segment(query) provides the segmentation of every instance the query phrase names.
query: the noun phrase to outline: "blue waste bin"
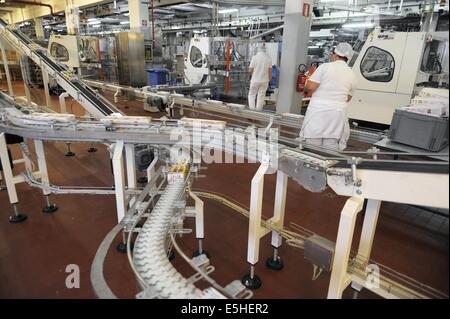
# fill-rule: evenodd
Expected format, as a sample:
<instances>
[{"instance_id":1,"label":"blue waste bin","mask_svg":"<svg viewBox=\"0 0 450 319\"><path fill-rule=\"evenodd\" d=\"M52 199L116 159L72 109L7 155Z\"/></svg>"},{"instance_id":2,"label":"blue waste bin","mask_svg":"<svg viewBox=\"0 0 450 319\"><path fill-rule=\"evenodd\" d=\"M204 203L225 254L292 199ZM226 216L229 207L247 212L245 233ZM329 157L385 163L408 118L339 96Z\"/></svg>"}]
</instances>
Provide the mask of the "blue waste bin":
<instances>
[{"instance_id":1,"label":"blue waste bin","mask_svg":"<svg viewBox=\"0 0 450 319\"><path fill-rule=\"evenodd\" d=\"M147 70L148 74L148 83L152 86L158 85L162 85L167 83L168 72L170 72L166 69L162 68L153 68Z\"/></svg>"}]
</instances>

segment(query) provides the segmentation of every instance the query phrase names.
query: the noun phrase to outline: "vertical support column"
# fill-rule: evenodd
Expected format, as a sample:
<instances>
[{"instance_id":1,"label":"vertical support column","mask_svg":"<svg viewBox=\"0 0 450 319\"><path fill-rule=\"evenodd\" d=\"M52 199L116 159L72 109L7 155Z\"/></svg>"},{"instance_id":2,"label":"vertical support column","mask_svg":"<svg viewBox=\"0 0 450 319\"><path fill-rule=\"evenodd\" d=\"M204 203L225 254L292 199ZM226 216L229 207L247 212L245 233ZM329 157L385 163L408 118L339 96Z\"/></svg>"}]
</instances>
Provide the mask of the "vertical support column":
<instances>
[{"instance_id":1,"label":"vertical support column","mask_svg":"<svg viewBox=\"0 0 450 319\"><path fill-rule=\"evenodd\" d=\"M41 212L46 213L52 213L57 211L57 206L51 203L49 197L51 193L48 187L50 183L49 182L48 172L46 162L43 141L39 140L34 141L38 164L41 182L41 183L48 188L43 188L43 193L45 197L46 201L46 205Z\"/></svg>"},{"instance_id":2,"label":"vertical support column","mask_svg":"<svg viewBox=\"0 0 450 319\"><path fill-rule=\"evenodd\" d=\"M147 168L146 170L146 174L147 182L151 180L155 174L155 166L158 160L158 157L155 153L155 156L151 163L150 164ZM156 182L153 187L152 186L151 191L156 191Z\"/></svg>"},{"instance_id":3,"label":"vertical support column","mask_svg":"<svg viewBox=\"0 0 450 319\"><path fill-rule=\"evenodd\" d=\"M144 34L144 40L151 41L150 32L150 22L149 11L147 2L139 0L129 0L128 3L129 14L130 26L130 31Z\"/></svg>"},{"instance_id":4,"label":"vertical support column","mask_svg":"<svg viewBox=\"0 0 450 319\"><path fill-rule=\"evenodd\" d=\"M342 293L351 281L351 275L347 273L348 264L355 225L357 215L362 208L364 199L360 198L352 197L347 200L341 213L335 249L333 264L327 298L330 299L337 299L342 298Z\"/></svg>"},{"instance_id":5,"label":"vertical support column","mask_svg":"<svg viewBox=\"0 0 450 319\"><path fill-rule=\"evenodd\" d=\"M42 18L38 17L40 18L35 18L34 21L36 37L37 39L42 40L46 37L45 36L43 25L42 22Z\"/></svg>"},{"instance_id":6,"label":"vertical support column","mask_svg":"<svg viewBox=\"0 0 450 319\"><path fill-rule=\"evenodd\" d=\"M219 36L218 25L219 27L219 12L218 14L219 8L219 3L215 1L214 1L210 4L212 4L212 36L215 37Z\"/></svg>"},{"instance_id":7,"label":"vertical support column","mask_svg":"<svg viewBox=\"0 0 450 319\"><path fill-rule=\"evenodd\" d=\"M300 113L302 94L296 91L296 82L298 71L298 65L307 63L307 52L310 28L312 20L313 0L286 0L285 5L284 27L281 62L280 67L280 71L279 90L277 100L277 113Z\"/></svg>"},{"instance_id":8,"label":"vertical support column","mask_svg":"<svg viewBox=\"0 0 450 319\"><path fill-rule=\"evenodd\" d=\"M261 224L262 202L263 195L264 177L269 167L269 163L262 163L252 180L251 185L250 213L249 220L248 250L247 256L247 260L250 265L250 273L243 277L242 282L247 288L256 289L261 286L261 281L259 277L254 274L254 269L255 265L259 260L259 249L261 229Z\"/></svg>"},{"instance_id":9,"label":"vertical support column","mask_svg":"<svg viewBox=\"0 0 450 319\"><path fill-rule=\"evenodd\" d=\"M79 33L79 26L80 22L79 15L79 8L75 5L73 0L66 0L65 7L65 18L67 30L68 35L78 35Z\"/></svg>"},{"instance_id":10,"label":"vertical support column","mask_svg":"<svg viewBox=\"0 0 450 319\"><path fill-rule=\"evenodd\" d=\"M135 152L134 145L132 144L126 144L125 147L126 162L127 182L128 189L136 189L137 185L136 171L135 162ZM131 197L129 204L130 206L134 203L135 197L130 195Z\"/></svg>"},{"instance_id":11,"label":"vertical support column","mask_svg":"<svg viewBox=\"0 0 450 319\"><path fill-rule=\"evenodd\" d=\"M51 99L49 89L49 76L47 71L43 68L42 69L42 73L43 79L44 89L46 101L47 108L48 107L52 109Z\"/></svg>"},{"instance_id":12,"label":"vertical support column","mask_svg":"<svg viewBox=\"0 0 450 319\"><path fill-rule=\"evenodd\" d=\"M282 171L278 171L277 174L276 188L274 206L274 211L273 220L279 227L283 227L284 223L287 190L288 176L284 173ZM271 243L274 250L273 256L268 258L266 261L266 266L271 269L276 270L281 270L284 266L283 262L278 254L278 249L282 243L282 238L278 231L273 230Z\"/></svg>"},{"instance_id":13,"label":"vertical support column","mask_svg":"<svg viewBox=\"0 0 450 319\"><path fill-rule=\"evenodd\" d=\"M358 250L358 259L366 264L366 267L369 261L371 253L377 222L381 205L381 201L377 200L369 199L367 202L361 235ZM352 288L355 289L353 296L355 298L357 298L358 294L362 287L362 286L355 282L352 283Z\"/></svg>"},{"instance_id":14,"label":"vertical support column","mask_svg":"<svg viewBox=\"0 0 450 319\"><path fill-rule=\"evenodd\" d=\"M195 204L195 211L196 233L196 237L198 241L199 246L198 250L194 252L193 257L200 256L198 255L205 254L208 258L210 257L207 251L204 250L202 244L203 244L204 234L204 202L196 195L190 191L189 192L189 196L194 200Z\"/></svg>"},{"instance_id":15,"label":"vertical support column","mask_svg":"<svg viewBox=\"0 0 450 319\"><path fill-rule=\"evenodd\" d=\"M370 258L377 222L381 205L381 201L377 200L369 199L367 203L362 230L358 251L358 257L364 258L367 262Z\"/></svg>"},{"instance_id":16,"label":"vertical support column","mask_svg":"<svg viewBox=\"0 0 450 319\"><path fill-rule=\"evenodd\" d=\"M31 96L29 86L30 81L29 78L29 74L26 67L27 59L27 58L25 55L21 54L20 57L20 64L22 77L24 85L25 95L28 103L31 104Z\"/></svg>"},{"instance_id":17,"label":"vertical support column","mask_svg":"<svg viewBox=\"0 0 450 319\"><path fill-rule=\"evenodd\" d=\"M2 166L3 170L3 174L5 181L9 199L13 207L14 213L9 219L11 223L19 223L25 220L27 217L26 215L19 213L17 206L18 200L17 192L15 187L14 178L10 162L5 135L5 133L0 133L0 159Z\"/></svg>"},{"instance_id":18,"label":"vertical support column","mask_svg":"<svg viewBox=\"0 0 450 319\"><path fill-rule=\"evenodd\" d=\"M112 162L113 166L114 179L115 187L115 194L116 200L117 214L118 224L122 220L125 215L126 210L125 193L125 180L124 169L123 156L124 142L120 140L115 143L115 144Z\"/></svg>"},{"instance_id":19,"label":"vertical support column","mask_svg":"<svg viewBox=\"0 0 450 319\"><path fill-rule=\"evenodd\" d=\"M5 72L6 76L9 93L10 96L14 96L13 88L12 85L10 72L8 63L8 59L6 53L5 47L3 42L4 41L0 39L0 48L1 50L4 67Z\"/></svg>"}]
</instances>

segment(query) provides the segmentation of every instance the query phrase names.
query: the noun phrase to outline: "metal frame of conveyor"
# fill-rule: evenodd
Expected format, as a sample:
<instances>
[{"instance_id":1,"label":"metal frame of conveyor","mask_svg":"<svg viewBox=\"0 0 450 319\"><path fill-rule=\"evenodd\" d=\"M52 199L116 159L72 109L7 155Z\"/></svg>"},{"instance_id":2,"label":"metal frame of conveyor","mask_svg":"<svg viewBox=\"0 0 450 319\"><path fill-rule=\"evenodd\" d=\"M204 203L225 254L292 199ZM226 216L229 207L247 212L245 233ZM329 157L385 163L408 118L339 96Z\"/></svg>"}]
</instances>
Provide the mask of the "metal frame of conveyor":
<instances>
[{"instance_id":1,"label":"metal frame of conveyor","mask_svg":"<svg viewBox=\"0 0 450 319\"><path fill-rule=\"evenodd\" d=\"M63 89L78 102L82 105L89 114L95 117L101 117L109 115L113 113L122 113L110 103L77 78L70 72L66 66L57 62L51 57L47 55L47 51L36 44L21 32L8 25L4 20L0 19L0 36L21 54L29 57L38 65L42 68L44 78L51 75ZM49 105L49 100L47 96L47 102Z\"/></svg>"}]
</instances>

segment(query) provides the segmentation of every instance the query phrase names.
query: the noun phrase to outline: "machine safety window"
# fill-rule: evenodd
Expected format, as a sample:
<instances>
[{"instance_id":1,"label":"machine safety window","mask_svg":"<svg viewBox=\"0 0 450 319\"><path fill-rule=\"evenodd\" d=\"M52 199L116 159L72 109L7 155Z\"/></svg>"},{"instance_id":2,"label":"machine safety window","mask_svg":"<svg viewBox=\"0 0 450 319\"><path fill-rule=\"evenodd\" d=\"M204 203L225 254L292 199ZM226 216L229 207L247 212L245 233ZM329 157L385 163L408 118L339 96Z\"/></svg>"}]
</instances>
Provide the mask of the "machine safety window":
<instances>
[{"instance_id":1,"label":"machine safety window","mask_svg":"<svg viewBox=\"0 0 450 319\"><path fill-rule=\"evenodd\" d=\"M193 66L197 68L201 68L203 64L203 58L201 50L195 46L193 46L191 47L190 56L190 61Z\"/></svg>"},{"instance_id":2,"label":"machine safety window","mask_svg":"<svg viewBox=\"0 0 450 319\"><path fill-rule=\"evenodd\" d=\"M392 80L394 74L395 66L395 62L393 56L388 52L379 48L375 47L370 47L366 52L362 60L360 68L361 68L361 73L367 80L375 82L388 82Z\"/></svg>"},{"instance_id":3,"label":"machine safety window","mask_svg":"<svg viewBox=\"0 0 450 319\"><path fill-rule=\"evenodd\" d=\"M51 44L50 51L51 56L57 59L58 61L65 62L69 61L69 54L67 49L62 45L58 43L55 42Z\"/></svg>"}]
</instances>

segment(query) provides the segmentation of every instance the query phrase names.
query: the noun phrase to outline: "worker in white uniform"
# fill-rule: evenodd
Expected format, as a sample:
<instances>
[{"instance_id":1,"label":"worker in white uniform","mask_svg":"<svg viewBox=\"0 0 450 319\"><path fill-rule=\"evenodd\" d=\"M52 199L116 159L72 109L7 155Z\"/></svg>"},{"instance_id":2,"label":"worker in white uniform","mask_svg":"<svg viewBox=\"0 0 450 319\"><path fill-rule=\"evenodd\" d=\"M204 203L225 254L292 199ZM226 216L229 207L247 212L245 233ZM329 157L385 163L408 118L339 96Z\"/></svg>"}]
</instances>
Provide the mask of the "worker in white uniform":
<instances>
[{"instance_id":1,"label":"worker in white uniform","mask_svg":"<svg viewBox=\"0 0 450 319\"><path fill-rule=\"evenodd\" d=\"M256 110L262 110L264 103L265 95L272 77L272 59L266 52L264 43L258 46L258 50L257 54L253 56L249 68L249 74L251 79L248 97L249 107L251 109L255 109L255 100L256 102Z\"/></svg>"},{"instance_id":2,"label":"worker in white uniform","mask_svg":"<svg viewBox=\"0 0 450 319\"><path fill-rule=\"evenodd\" d=\"M306 143L334 150L342 150L346 148L350 133L350 129L346 112L347 103L351 100L352 96L357 84L357 77L347 63L351 59L353 51L351 45L347 43L341 43L336 46L332 58L332 62L320 65L307 82L306 85L306 90L312 92L312 96L305 116L300 134L300 140Z\"/></svg>"}]
</instances>

